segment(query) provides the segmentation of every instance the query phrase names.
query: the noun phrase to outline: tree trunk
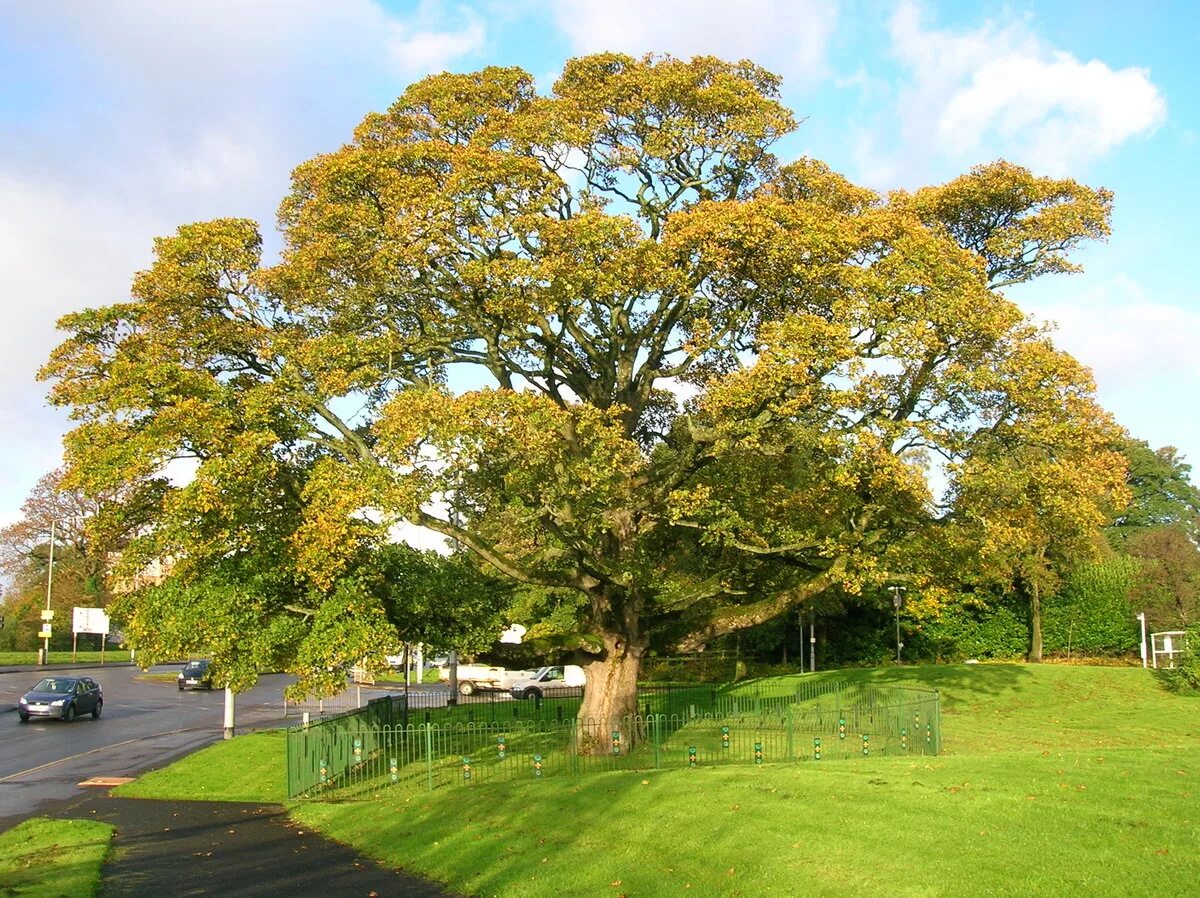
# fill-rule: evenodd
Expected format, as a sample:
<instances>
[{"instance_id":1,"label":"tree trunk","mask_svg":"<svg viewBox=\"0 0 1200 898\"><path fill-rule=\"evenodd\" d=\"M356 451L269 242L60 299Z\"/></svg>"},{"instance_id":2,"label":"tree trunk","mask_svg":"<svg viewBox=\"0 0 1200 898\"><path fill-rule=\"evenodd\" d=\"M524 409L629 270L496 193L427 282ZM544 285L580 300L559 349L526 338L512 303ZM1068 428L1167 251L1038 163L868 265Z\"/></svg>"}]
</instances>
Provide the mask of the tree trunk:
<instances>
[{"instance_id":1,"label":"tree trunk","mask_svg":"<svg viewBox=\"0 0 1200 898\"><path fill-rule=\"evenodd\" d=\"M1040 603L1040 586L1034 577L1030 584L1030 616L1031 630L1030 649L1028 658L1029 662L1038 663L1042 661L1043 650L1042 625Z\"/></svg>"},{"instance_id":2,"label":"tree trunk","mask_svg":"<svg viewBox=\"0 0 1200 898\"><path fill-rule=\"evenodd\" d=\"M578 750L580 754L605 754L613 751L613 732L619 733L619 751L626 752L637 740L637 728L633 719L637 712L637 682L645 646L627 640L619 634L604 634L605 650L599 657L585 666L587 680L577 722L579 727Z\"/></svg>"}]
</instances>

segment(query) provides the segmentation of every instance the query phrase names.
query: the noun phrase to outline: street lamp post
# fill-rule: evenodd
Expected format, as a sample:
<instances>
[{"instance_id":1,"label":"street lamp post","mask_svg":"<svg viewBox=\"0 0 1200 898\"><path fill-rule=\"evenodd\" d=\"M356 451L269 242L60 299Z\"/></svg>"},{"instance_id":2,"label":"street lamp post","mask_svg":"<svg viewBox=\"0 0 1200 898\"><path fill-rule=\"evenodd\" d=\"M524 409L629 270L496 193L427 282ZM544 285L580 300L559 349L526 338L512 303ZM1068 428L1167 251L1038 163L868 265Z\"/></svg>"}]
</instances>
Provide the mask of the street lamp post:
<instances>
[{"instance_id":1,"label":"street lamp post","mask_svg":"<svg viewBox=\"0 0 1200 898\"><path fill-rule=\"evenodd\" d=\"M54 555L54 549L56 538L56 521L52 519L51 524L46 596L45 614L42 624L43 639L42 664L48 663L48 656L49 636L51 624L51 601Z\"/></svg>"},{"instance_id":2,"label":"street lamp post","mask_svg":"<svg viewBox=\"0 0 1200 898\"><path fill-rule=\"evenodd\" d=\"M898 664L901 662L901 654L902 644L900 636L900 626L899 613L904 601L904 594L906 591L906 587L898 585L888 587L892 594L895 615L896 637L896 660Z\"/></svg>"}]
</instances>

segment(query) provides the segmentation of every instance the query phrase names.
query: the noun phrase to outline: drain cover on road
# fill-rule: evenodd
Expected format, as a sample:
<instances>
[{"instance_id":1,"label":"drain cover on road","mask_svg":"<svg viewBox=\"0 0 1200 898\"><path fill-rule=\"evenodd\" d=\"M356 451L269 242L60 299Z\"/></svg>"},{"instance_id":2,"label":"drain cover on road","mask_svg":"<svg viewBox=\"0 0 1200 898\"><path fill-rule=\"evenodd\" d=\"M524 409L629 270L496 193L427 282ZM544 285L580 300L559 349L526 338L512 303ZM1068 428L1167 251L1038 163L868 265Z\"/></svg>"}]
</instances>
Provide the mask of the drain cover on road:
<instances>
[{"instance_id":1,"label":"drain cover on road","mask_svg":"<svg viewBox=\"0 0 1200 898\"><path fill-rule=\"evenodd\" d=\"M123 777L115 776L109 777L101 776L97 776L78 783L79 786L94 786L101 787L118 786L133 781L134 777Z\"/></svg>"}]
</instances>

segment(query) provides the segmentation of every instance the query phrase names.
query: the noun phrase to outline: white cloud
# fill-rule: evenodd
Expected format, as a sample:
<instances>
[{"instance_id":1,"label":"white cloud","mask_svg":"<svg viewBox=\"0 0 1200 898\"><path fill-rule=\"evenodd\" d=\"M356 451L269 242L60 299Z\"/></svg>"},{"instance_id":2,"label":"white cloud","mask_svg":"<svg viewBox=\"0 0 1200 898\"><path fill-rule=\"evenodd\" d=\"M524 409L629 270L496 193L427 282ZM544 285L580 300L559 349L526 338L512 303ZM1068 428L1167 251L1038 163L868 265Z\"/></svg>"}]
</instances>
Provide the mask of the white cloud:
<instances>
[{"instance_id":1,"label":"white cloud","mask_svg":"<svg viewBox=\"0 0 1200 898\"><path fill-rule=\"evenodd\" d=\"M455 31L413 31L400 33L389 42L389 50L392 56L406 71L427 72L442 71L451 60L479 51L485 43L485 30L480 22L472 20L463 29Z\"/></svg>"},{"instance_id":2,"label":"white cloud","mask_svg":"<svg viewBox=\"0 0 1200 898\"><path fill-rule=\"evenodd\" d=\"M1194 462L1200 462L1200 418L1192 413L1193 399L1200 390L1200 297L1170 297L1170 302L1150 297L1136 280L1121 273L1104 283L1072 293L1059 289L1052 292L1033 291L1044 298L1024 304L1038 319L1058 324L1055 342L1093 370L1100 400L1135 437L1148 440L1153 446L1175 445Z\"/></svg>"},{"instance_id":3,"label":"white cloud","mask_svg":"<svg viewBox=\"0 0 1200 898\"><path fill-rule=\"evenodd\" d=\"M1189 304L1171 304L1151 298L1137 282L1122 273L1106 283L1073 295L1057 291L1054 300L1028 305L1039 320L1057 323L1056 343L1092 368L1100 390L1120 390L1130 383L1145 384L1161 379L1177 385L1190 382L1200 386L1200 313L1200 299ZM1183 394L1176 385L1175 395Z\"/></svg>"},{"instance_id":4,"label":"white cloud","mask_svg":"<svg viewBox=\"0 0 1200 898\"><path fill-rule=\"evenodd\" d=\"M374 0L276 0L161 3L156 0L118 0L112 3L65 6L5 5L0 17L4 43L35 48L43 65L14 93L20 114L0 121L0 265L6 276L0 300L0 416L7 428L0 450L0 516L18 505L39 476L58 464L65 416L44 404L45 385L34 382L34 373L60 338L53 322L67 311L125 299L132 275L149 261L152 239L186 222L221 216L257 218L269 233L293 165L343 143L366 110L387 106L411 78L445 66L484 45L485 27L458 8L423 2L409 19L395 16Z\"/></svg>"},{"instance_id":5,"label":"white cloud","mask_svg":"<svg viewBox=\"0 0 1200 898\"><path fill-rule=\"evenodd\" d=\"M666 52L684 59L698 54L711 54L730 59L748 58L782 74L793 88L799 82L814 80L826 73L828 43L837 21L837 5L831 0L744 0L736 4L718 0L552 0L557 25L567 34L575 52L620 51L635 54Z\"/></svg>"},{"instance_id":6,"label":"white cloud","mask_svg":"<svg viewBox=\"0 0 1200 898\"><path fill-rule=\"evenodd\" d=\"M1085 62L1047 44L1024 21L986 22L977 29L957 32L924 27L920 6L910 2L900 5L889 23L892 51L904 69L907 82L899 94L896 112L901 141L901 168L920 178L921 160L940 159L959 167L1002 156L1050 174L1072 173L1132 137L1149 134L1167 118L1166 102L1145 68L1114 69L1098 59Z\"/></svg>"}]
</instances>

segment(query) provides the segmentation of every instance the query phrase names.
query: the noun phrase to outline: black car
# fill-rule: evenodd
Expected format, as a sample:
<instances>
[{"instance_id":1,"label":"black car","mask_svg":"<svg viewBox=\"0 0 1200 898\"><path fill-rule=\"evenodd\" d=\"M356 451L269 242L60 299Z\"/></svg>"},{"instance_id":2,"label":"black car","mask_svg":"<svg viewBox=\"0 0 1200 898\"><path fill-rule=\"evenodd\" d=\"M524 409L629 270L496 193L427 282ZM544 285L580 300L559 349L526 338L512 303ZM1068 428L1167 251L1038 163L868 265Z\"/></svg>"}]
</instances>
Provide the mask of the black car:
<instances>
[{"instance_id":1,"label":"black car","mask_svg":"<svg viewBox=\"0 0 1200 898\"><path fill-rule=\"evenodd\" d=\"M51 676L43 679L18 701L18 713L22 723L33 717L55 717L70 722L80 714L91 713L93 718L100 718L103 706L101 686L89 677L59 677Z\"/></svg>"},{"instance_id":2,"label":"black car","mask_svg":"<svg viewBox=\"0 0 1200 898\"><path fill-rule=\"evenodd\" d=\"M212 689L211 674L209 670L210 662L207 658L188 662L178 675L177 684L179 690L189 689Z\"/></svg>"}]
</instances>

